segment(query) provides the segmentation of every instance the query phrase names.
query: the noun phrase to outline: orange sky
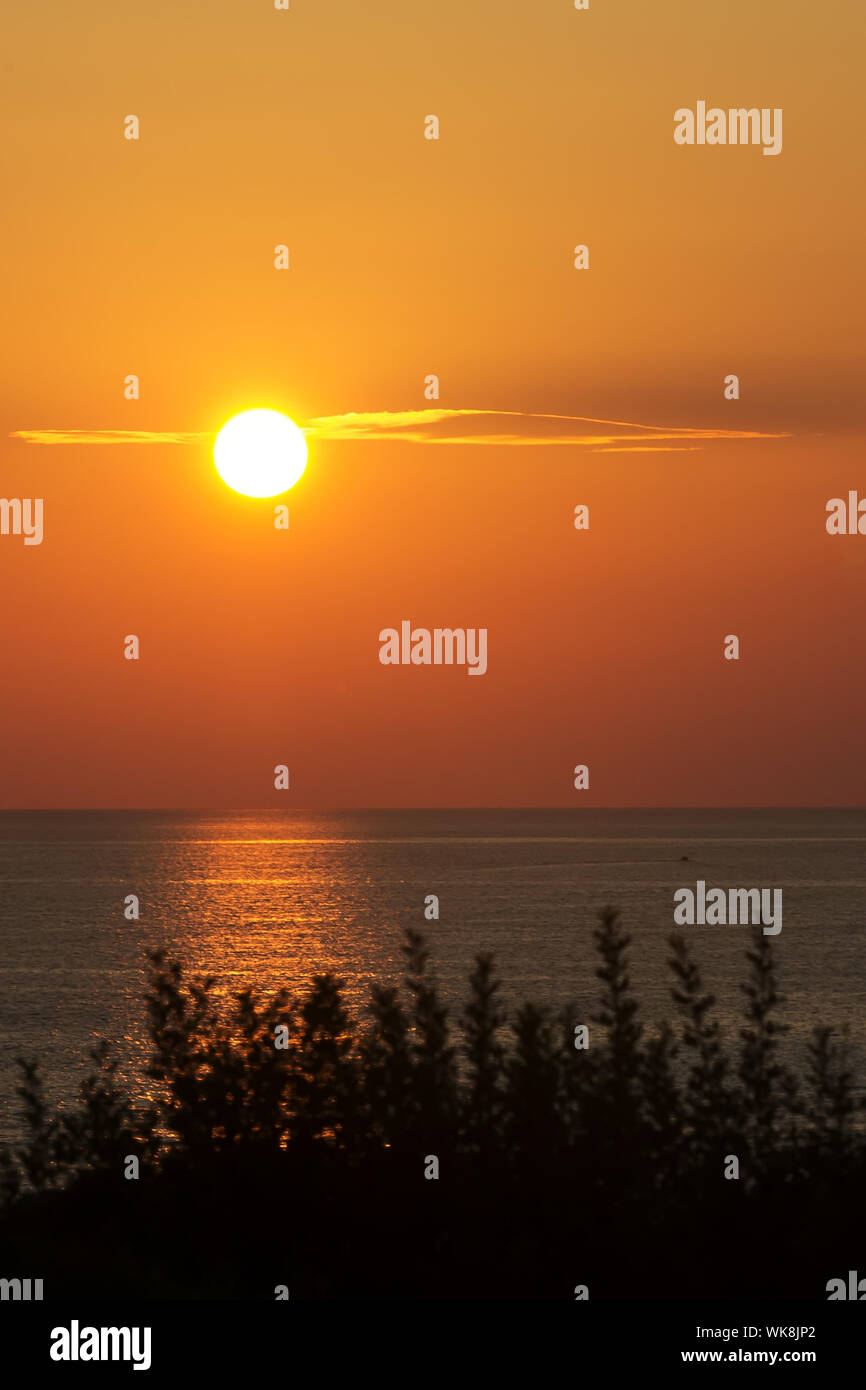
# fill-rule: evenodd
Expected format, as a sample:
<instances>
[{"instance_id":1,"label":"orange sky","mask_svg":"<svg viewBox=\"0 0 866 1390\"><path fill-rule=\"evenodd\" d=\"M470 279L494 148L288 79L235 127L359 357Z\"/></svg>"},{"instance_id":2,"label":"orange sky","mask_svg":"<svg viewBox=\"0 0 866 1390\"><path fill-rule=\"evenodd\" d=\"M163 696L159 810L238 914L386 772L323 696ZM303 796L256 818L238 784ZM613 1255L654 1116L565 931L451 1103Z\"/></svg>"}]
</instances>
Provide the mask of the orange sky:
<instances>
[{"instance_id":1,"label":"orange sky","mask_svg":"<svg viewBox=\"0 0 866 1390\"><path fill-rule=\"evenodd\" d=\"M45 5L8 19L3 158L5 332L0 343L0 496L45 498L45 542L36 548L0 535L3 665L2 806L735 805L863 803L864 538L826 535L825 501L858 488L865 497L862 83L863 14L846 3L685 4L594 0L587 14L558 3L293 3L290 13L216 0L183 6ZM440 375L442 408L552 413L764 438L658 439L651 453L594 443L448 444L311 438L308 474L288 496L290 532L272 529L273 504L232 494L213 472L208 435L238 409L268 404L297 418L423 409L426 374ZM676 147L672 112L698 102L784 108L784 152ZM377 633L407 618L420 626L488 627L489 672L380 666ZM186 432L184 444L27 444L16 430ZM470 423L485 434L604 436L607 427L492 418ZM723 637L735 632L743 644L739 663L722 660ZM140 635L141 661L122 660L124 634ZM589 763L590 791L572 790L571 768ZM740 374L742 399L723 400L725 373ZM590 271L571 268L575 243L590 245ZM273 766L290 765L291 791L273 790ZM292 270L273 270L273 247L289 244ZM590 505L590 531L573 530L573 507ZM141 376L141 400L124 401L123 378ZM126 114L141 118L139 142L121 138ZM440 116L440 141L422 138L426 114Z\"/></svg>"}]
</instances>

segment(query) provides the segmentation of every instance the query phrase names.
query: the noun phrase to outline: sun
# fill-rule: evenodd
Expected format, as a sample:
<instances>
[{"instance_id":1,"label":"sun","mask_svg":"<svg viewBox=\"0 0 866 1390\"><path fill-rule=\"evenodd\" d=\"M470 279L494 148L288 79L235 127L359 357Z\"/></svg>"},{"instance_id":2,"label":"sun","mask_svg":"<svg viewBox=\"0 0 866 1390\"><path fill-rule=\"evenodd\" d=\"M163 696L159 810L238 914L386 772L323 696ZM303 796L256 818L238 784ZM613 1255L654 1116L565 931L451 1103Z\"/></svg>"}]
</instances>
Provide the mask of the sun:
<instances>
[{"instance_id":1,"label":"sun","mask_svg":"<svg viewBox=\"0 0 866 1390\"><path fill-rule=\"evenodd\" d=\"M272 409L251 409L236 415L223 426L215 439L213 452L216 469L225 483L235 491L251 497L271 497L285 492L295 485L305 470L307 459L307 444L303 433L288 416Z\"/></svg>"}]
</instances>

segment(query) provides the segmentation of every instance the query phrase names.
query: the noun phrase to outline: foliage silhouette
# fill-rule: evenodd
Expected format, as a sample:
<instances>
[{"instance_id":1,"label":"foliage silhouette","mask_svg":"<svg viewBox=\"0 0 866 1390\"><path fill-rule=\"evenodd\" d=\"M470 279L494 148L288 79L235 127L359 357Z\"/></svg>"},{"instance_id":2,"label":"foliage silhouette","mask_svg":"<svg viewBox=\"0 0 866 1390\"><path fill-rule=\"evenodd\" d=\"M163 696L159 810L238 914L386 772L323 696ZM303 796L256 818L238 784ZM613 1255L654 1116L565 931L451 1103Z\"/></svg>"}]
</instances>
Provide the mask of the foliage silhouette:
<instances>
[{"instance_id":1,"label":"foliage silhouette","mask_svg":"<svg viewBox=\"0 0 866 1390\"><path fill-rule=\"evenodd\" d=\"M220 1003L212 977L188 976L180 963L153 953L146 1001L151 1045L144 1079L123 1089L115 1050L99 1042L76 1109L48 1113L37 1064L21 1060L20 1102L26 1142L0 1152L0 1254L6 1267L35 1267L56 1295L269 1298L278 1282L309 1298L569 1298L575 1283L588 1283L592 1297L824 1296L825 1282L863 1257L862 1187L866 1150L846 1041L819 1027L807 1048L800 1085L780 1059L781 1005L771 944L758 930L748 948L744 1022L737 1040L726 1040L683 936L669 938L675 1024L644 1025L628 977L628 939L613 908L603 910L594 934L600 994L586 1051L574 1046L575 1004L557 1014L527 1001L509 1025L500 1006L492 956L478 954L456 1035L429 969L429 950L420 932L407 932L405 988L375 984L365 1019L351 1018L335 975L317 974L304 998L245 990ZM123 1166L132 1153L140 1160L140 1180L126 1181ZM424 1179L426 1156L439 1158L440 1180ZM728 1155L739 1158L740 1181L723 1177Z\"/></svg>"}]
</instances>

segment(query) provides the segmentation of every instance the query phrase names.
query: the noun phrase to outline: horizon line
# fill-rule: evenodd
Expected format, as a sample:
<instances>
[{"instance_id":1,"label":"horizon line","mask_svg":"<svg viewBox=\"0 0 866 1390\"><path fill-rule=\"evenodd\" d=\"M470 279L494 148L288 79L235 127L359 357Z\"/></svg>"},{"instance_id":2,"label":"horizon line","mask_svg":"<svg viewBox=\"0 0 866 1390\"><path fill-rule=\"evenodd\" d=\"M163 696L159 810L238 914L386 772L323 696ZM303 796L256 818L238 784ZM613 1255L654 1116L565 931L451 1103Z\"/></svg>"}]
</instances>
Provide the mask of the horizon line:
<instances>
[{"instance_id":1,"label":"horizon line","mask_svg":"<svg viewBox=\"0 0 866 1390\"><path fill-rule=\"evenodd\" d=\"M39 806L0 807L0 815L33 814L169 814L173 813L196 814L329 814L367 812L377 813L384 812L406 813L425 812L508 812L521 813L544 812L574 812L580 814L596 811L644 812L649 811L816 811L866 811L866 803L846 803L791 805L766 804L754 805L731 804L719 805L673 803L665 805L601 805L579 806L551 805L473 805L469 806L441 805L414 806L396 805L274 807L264 806L226 806L222 807L192 806L88 806L61 807Z\"/></svg>"}]
</instances>

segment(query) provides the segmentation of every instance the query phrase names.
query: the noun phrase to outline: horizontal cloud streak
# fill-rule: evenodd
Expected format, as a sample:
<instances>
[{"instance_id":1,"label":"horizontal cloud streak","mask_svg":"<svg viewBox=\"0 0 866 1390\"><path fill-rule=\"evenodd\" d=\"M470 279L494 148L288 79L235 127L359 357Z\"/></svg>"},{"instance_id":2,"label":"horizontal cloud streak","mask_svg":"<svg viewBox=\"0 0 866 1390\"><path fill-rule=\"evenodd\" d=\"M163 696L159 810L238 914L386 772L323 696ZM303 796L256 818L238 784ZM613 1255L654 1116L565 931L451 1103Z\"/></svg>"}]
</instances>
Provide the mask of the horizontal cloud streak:
<instances>
[{"instance_id":1,"label":"horizontal cloud streak","mask_svg":"<svg viewBox=\"0 0 866 1390\"><path fill-rule=\"evenodd\" d=\"M42 429L12 431L8 437L22 439L25 443L46 445L79 444L137 444L160 443L183 444L214 437L198 432L181 432L91 429Z\"/></svg>"},{"instance_id":2,"label":"horizontal cloud streak","mask_svg":"<svg viewBox=\"0 0 866 1390\"><path fill-rule=\"evenodd\" d=\"M580 416L516 411L434 408L404 411L355 412L315 418L299 425L309 440L332 442L396 442L443 445L528 446L551 445L585 448L601 452L650 452L700 448L703 442L743 439L774 439L790 437L787 432L772 433L749 430L658 426ZM15 430L10 436L31 444L188 444L214 439L213 432L80 429ZM594 429L574 430L575 425L607 427L601 431ZM493 427L495 421L504 422L499 430Z\"/></svg>"},{"instance_id":3,"label":"horizontal cloud streak","mask_svg":"<svg viewBox=\"0 0 866 1390\"><path fill-rule=\"evenodd\" d=\"M534 412L442 408L425 410L354 413L312 419L303 428L309 438L333 441L365 440L382 442L400 440L416 443L501 445L517 446L550 444L594 448L606 445L653 447L679 441L788 437L784 434L773 434L756 431L659 426L582 416ZM609 427L604 433L591 430L577 432L572 427L576 425ZM499 419L510 423L501 430L490 429L491 423ZM513 420L524 422L524 429L514 430ZM453 432L454 421L459 421L462 427L457 434ZM479 422L476 429L467 427L473 419Z\"/></svg>"}]
</instances>

